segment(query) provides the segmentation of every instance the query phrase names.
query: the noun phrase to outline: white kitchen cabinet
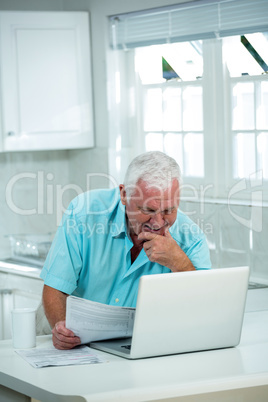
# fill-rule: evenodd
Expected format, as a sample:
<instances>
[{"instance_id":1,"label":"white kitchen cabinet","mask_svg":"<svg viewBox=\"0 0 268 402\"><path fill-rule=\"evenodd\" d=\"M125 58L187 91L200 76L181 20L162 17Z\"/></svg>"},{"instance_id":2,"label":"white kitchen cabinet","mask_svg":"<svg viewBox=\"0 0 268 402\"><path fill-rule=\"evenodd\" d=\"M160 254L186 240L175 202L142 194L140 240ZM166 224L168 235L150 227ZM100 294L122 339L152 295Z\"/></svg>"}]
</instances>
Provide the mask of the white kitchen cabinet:
<instances>
[{"instance_id":1,"label":"white kitchen cabinet","mask_svg":"<svg viewBox=\"0 0 268 402\"><path fill-rule=\"evenodd\" d=\"M1 112L0 116L2 140L1 145L1 151L18 151L87 148L94 146L93 125L92 96L89 14L85 12L0 12L0 59L1 87L0 94Z\"/></svg>"}]
</instances>

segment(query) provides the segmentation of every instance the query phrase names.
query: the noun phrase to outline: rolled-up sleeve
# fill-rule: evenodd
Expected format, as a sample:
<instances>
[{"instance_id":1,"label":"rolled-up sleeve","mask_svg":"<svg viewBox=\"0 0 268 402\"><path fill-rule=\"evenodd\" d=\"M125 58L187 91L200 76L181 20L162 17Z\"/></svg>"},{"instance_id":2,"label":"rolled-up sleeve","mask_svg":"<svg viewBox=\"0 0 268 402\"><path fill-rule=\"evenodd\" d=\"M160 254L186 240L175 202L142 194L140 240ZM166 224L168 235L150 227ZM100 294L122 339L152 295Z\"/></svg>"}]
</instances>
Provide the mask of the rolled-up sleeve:
<instances>
[{"instance_id":1,"label":"rolled-up sleeve","mask_svg":"<svg viewBox=\"0 0 268 402\"><path fill-rule=\"evenodd\" d=\"M40 277L44 280L44 284L57 289L65 293L70 294L77 288L77 282L82 265L82 257L81 253L82 241L79 231L79 223L77 220L73 211L73 205L71 204L64 215L61 223L58 229L47 257L43 268Z\"/></svg>"}]
</instances>

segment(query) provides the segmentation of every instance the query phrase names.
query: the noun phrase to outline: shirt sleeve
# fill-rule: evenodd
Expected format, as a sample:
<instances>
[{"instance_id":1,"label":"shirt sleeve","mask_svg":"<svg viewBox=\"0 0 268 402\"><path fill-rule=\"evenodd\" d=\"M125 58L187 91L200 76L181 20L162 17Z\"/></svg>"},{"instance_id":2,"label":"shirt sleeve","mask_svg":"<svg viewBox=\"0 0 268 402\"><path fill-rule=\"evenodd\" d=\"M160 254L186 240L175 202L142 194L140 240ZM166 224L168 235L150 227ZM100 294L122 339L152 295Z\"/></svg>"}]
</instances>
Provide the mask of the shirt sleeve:
<instances>
[{"instance_id":1,"label":"shirt sleeve","mask_svg":"<svg viewBox=\"0 0 268 402\"><path fill-rule=\"evenodd\" d=\"M196 239L191 246L187 249L186 254L196 269L210 269L211 265L210 254L206 239L204 234L201 234L199 239Z\"/></svg>"},{"instance_id":2,"label":"shirt sleeve","mask_svg":"<svg viewBox=\"0 0 268 402\"><path fill-rule=\"evenodd\" d=\"M171 234L181 248L190 260L196 269L210 269L211 267L210 253L205 234L203 232L199 226L190 219L190 218L180 211L179 210L177 220L170 230Z\"/></svg>"},{"instance_id":3,"label":"shirt sleeve","mask_svg":"<svg viewBox=\"0 0 268 402\"><path fill-rule=\"evenodd\" d=\"M82 237L79 228L79 224L73 210L73 205L72 202L64 215L61 223L57 231L43 268L41 272L40 277L44 280L44 284L59 290L65 293L70 294L76 289L78 277L82 267Z\"/></svg>"}]
</instances>

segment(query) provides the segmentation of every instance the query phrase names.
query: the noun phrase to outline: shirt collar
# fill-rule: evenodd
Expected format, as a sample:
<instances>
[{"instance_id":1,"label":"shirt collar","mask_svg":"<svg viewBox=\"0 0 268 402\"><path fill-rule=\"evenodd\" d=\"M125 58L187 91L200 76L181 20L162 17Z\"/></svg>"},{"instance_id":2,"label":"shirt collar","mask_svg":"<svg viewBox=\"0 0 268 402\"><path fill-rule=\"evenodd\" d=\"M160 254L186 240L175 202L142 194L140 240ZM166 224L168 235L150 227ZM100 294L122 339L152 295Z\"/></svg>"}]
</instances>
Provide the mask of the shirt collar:
<instances>
[{"instance_id":1,"label":"shirt collar","mask_svg":"<svg viewBox=\"0 0 268 402\"><path fill-rule=\"evenodd\" d=\"M125 207L122 203L120 199L116 207L116 209L115 216L113 220L113 224L112 237L119 237L122 233L125 235L127 235L127 228L125 212Z\"/></svg>"}]
</instances>

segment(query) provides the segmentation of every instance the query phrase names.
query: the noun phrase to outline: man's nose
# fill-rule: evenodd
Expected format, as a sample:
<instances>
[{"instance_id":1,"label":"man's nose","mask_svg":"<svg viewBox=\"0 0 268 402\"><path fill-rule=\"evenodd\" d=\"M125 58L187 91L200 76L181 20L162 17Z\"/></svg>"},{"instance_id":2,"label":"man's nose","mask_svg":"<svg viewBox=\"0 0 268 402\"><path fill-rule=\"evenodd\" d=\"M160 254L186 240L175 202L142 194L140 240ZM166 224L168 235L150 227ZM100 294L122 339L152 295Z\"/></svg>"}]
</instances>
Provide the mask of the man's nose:
<instances>
[{"instance_id":1,"label":"man's nose","mask_svg":"<svg viewBox=\"0 0 268 402\"><path fill-rule=\"evenodd\" d=\"M154 214L151 218L151 223L158 228L163 226L164 222L165 222L164 219L163 214L160 212L158 212Z\"/></svg>"}]
</instances>

